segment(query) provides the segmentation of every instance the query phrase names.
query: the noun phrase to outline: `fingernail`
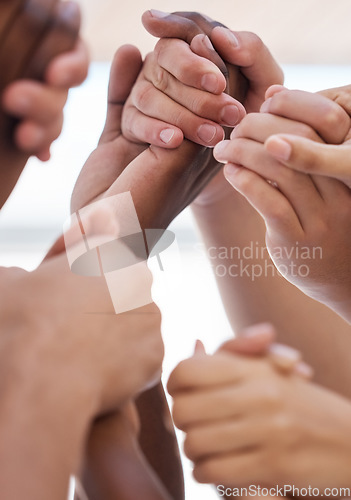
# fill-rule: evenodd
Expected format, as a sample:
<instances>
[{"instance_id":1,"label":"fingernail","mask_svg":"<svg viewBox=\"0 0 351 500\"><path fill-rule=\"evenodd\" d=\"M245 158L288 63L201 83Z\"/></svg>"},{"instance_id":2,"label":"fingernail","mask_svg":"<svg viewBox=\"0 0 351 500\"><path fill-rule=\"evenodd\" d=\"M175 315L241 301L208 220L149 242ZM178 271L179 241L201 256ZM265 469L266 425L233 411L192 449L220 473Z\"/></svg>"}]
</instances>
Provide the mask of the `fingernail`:
<instances>
[{"instance_id":1,"label":"fingernail","mask_svg":"<svg viewBox=\"0 0 351 500\"><path fill-rule=\"evenodd\" d=\"M254 325L247 328L242 332L242 336L246 337L247 338L253 338L259 336L260 336L268 331L271 332L275 332L275 330L272 324L270 323L259 323L261 324Z\"/></svg>"},{"instance_id":2,"label":"fingernail","mask_svg":"<svg viewBox=\"0 0 351 500\"><path fill-rule=\"evenodd\" d=\"M218 78L216 74L212 73L207 73L202 77L201 84L203 89L207 91L212 93L216 93L219 85Z\"/></svg>"},{"instance_id":3,"label":"fingernail","mask_svg":"<svg viewBox=\"0 0 351 500\"><path fill-rule=\"evenodd\" d=\"M268 98L262 105L260 109L260 112L269 112L271 103L272 102L272 98Z\"/></svg>"},{"instance_id":4,"label":"fingernail","mask_svg":"<svg viewBox=\"0 0 351 500\"><path fill-rule=\"evenodd\" d=\"M231 126L233 126L237 124L239 120L240 116L239 110L237 106L233 105L228 105L223 108L223 109L221 113L221 119L224 125L225 124Z\"/></svg>"},{"instance_id":5,"label":"fingernail","mask_svg":"<svg viewBox=\"0 0 351 500\"><path fill-rule=\"evenodd\" d=\"M290 157L292 152L292 148L290 144L284 140L278 137L273 136L266 141L265 148L271 155L280 160L287 161Z\"/></svg>"},{"instance_id":6,"label":"fingernail","mask_svg":"<svg viewBox=\"0 0 351 500\"><path fill-rule=\"evenodd\" d=\"M228 140L224 140L226 141L222 141L215 146L214 151L214 155L216 159L220 161L224 159L223 156L225 153L227 149L228 145L230 141Z\"/></svg>"},{"instance_id":7,"label":"fingernail","mask_svg":"<svg viewBox=\"0 0 351 500\"><path fill-rule=\"evenodd\" d=\"M171 141L174 136L175 132L173 129L165 129L161 131L160 136L161 141L165 144L167 144Z\"/></svg>"},{"instance_id":8,"label":"fingernail","mask_svg":"<svg viewBox=\"0 0 351 500\"><path fill-rule=\"evenodd\" d=\"M222 30L221 31L224 35L232 47L238 47L239 45L239 41L237 37L235 36L233 32L226 28L221 27L217 27L214 29L218 30Z\"/></svg>"},{"instance_id":9,"label":"fingernail","mask_svg":"<svg viewBox=\"0 0 351 500\"><path fill-rule=\"evenodd\" d=\"M214 48L208 36L206 35L204 35L202 39L202 41L206 47L206 48L210 50L214 50Z\"/></svg>"},{"instance_id":10,"label":"fingernail","mask_svg":"<svg viewBox=\"0 0 351 500\"><path fill-rule=\"evenodd\" d=\"M153 9L152 9L149 11L152 17L159 18L163 18L169 16L170 14L165 12Z\"/></svg>"},{"instance_id":11,"label":"fingernail","mask_svg":"<svg viewBox=\"0 0 351 500\"><path fill-rule=\"evenodd\" d=\"M301 360L301 353L292 347L280 344L272 344L269 349L269 355L272 360L275 364L284 369L285 368L287 369Z\"/></svg>"},{"instance_id":12,"label":"fingernail","mask_svg":"<svg viewBox=\"0 0 351 500\"><path fill-rule=\"evenodd\" d=\"M314 372L313 368L311 366L304 362L301 362L297 364L295 368L295 373L309 380L313 378Z\"/></svg>"},{"instance_id":13,"label":"fingernail","mask_svg":"<svg viewBox=\"0 0 351 500\"><path fill-rule=\"evenodd\" d=\"M197 133L197 134L201 141L205 143L211 143L216 135L217 131L216 127L212 125L208 124L203 124L198 128Z\"/></svg>"}]
</instances>

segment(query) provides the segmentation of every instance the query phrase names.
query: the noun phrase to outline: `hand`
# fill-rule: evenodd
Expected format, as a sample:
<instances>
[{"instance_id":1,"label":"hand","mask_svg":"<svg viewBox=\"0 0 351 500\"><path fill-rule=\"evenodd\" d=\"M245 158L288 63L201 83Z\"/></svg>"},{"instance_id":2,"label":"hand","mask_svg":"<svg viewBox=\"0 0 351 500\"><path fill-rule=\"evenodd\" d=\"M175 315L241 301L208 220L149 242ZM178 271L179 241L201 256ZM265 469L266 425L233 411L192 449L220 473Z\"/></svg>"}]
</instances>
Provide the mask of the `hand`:
<instances>
[{"instance_id":1,"label":"hand","mask_svg":"<svg viewBox=\"0 0 351 500\"><path fill-rule=\"evenodd\" d=\"M344 436L349 434L350 403L341 397L293 375L288 376L277 372L266 358L252 358L235 355L220 350L212 356L199 354L180 363L170 377L168 388L174 399L173 415L175 424L186 433L184 448L186 454L194 463L194 476L199 482L221 484L227 487L247 487L253 484L272 486L289 484L299 488L311 486L320 488L349 486L350 449L351 441Z\"/></svg>"},{"instance_id":2,"label":"hand","mask_svg":"<svg viewBox=\"0 0 351 500\"><path fill-rule=\"evenodd\" d=\"M220 347L220 351L254 357L265 356L277 370L287 374L293 373L307 379L311 379L313 375L313 371L311 367L302 361L301 353L295 349L275 342L277 335L275 328L270 323L262 323L246 328L236 337L226 342ZM201 342L196 347L196 352L200 352L205 353L205 350Z\"/></svg>"},{"instance_id":3,"label":"hand","mask_svg":"<svg viewBox=\"0 0 351 500\"><path fill-rule=\"evenodd\" d=\"M343 181L347 186L351 187L351 165L349 159L349 155L351 143L351 129L342 140L342 148L333 145L318 143L308 138L298 137L291 134L277 134L272 136L267 140L265 145L266 149L275 159L279 160L282 164L295 170L310 174L321 175L337 179ZM319 93L334 101L345 110L349 116L351 113L351 85L344 87L329 89ZM329 117L321 117L323 122L327 121ZM335 125L339 128L339 123Z\"/></svg>"},{"instance_id":4,"label":"hand","mask_svg":"<svg viewBox=\"0 0 351 500\"><path fill-rule=\"evenodd\" d=\"M242 104L225 93L226 79L217 66L209 60L215 52L208 37L204 35L197 35L189 46L184 40L165 38L160 40L152 53L147 56L141 72L125 105L122 118L122 130L124 135L132 141L152 144L159 147L174 148L180 145L184 137L198 144L208 147L213 146L225 137L222 126L235 126L245 114ZM192 48L203 54L198 56L193 52ZM237 76L236 92L238 89L239 80Z\"/></svg>"},{"instance_id":5,"label":"hand","mask_svg":"<svg viewBox=\"0 0 351 500\"><path fill-rule=\"evenodd\" d=\"M319 176L310 176L290 169L274 158L266 151L265 142L269 145L270 136L280 132L306 137L315 142L341 143L349 133L351 119L339 105L320 94L310 94L298 91L285 91L280 86L262 107L262 113L248 115L232 134L232 140L223 142L216 147L214 154L219 161L231 162L225 169L225 175L236 190L243 194L263 217L267 228L266 241L269 252L278 269L287 279L313 298L328 305L347 319L350 311L349 303L350 299L351 281L346 264L350 257L351 242L348 238L349 215L351 208L350 190L341 181Z\"/></svg>"},{"instance_id":6,"label":"hand","mask_svg":"<svg viewBox=\"0 0 351 500\"><path fill-rule=\"evenodd\" d=\"M1 269L1 286L4 292L0 312L4 340L0 352L4 366L23 375L24 389L32 390L41 387L41 392L56 390L57 401L61 406L60 415L66 411L76 413L78 419L88 422L91 418L117 408L128 399L159 380L163 353L163 346L160 331L160 315L156 306L151 304L133 312L115 315L104 277L89 278L73 274L68 266L66 255L61 254L45 261L36 271L29 273L19 270ZM112 214L104 212L102 216L112 219ZM147 281L151 288L151 272ZM98 227L103 226L103 221L99 221ZM64 392L64 404L60 400Z\"/></svg>"},{"instance_id":7,"label":"hand","mask_svg":"<svg viewBox=\"0 0 351 500\"><path fill-rule=\"evenodd\" d=\"M154 36L179 38L187 42L194 53L201 55L201 61L206 58L215 63L228 78L228 86L227 90L231 96L237 97L244 105L248 112L257 111L264 99L264 93L269 85L283 82L283 73L261 40L255 34L244 32L234 33L215 22L197 13L184 13L166 14L155 11L147 11L143 17L144 26ZM218 174L196 200L196 204L206 205L232 194L226 185L221 168ZM156 86L167 87L165 91L168 95L175 88L173 75L169 74L170 64L161 58L161 72L156 72ZM190 80L190 85L202 91L200 75L196 74L194 79ZM170 144L176 144L181 137L177 129L170 140ZM183 112L182 121L178 125L182 130L186 130L187 122L186 118L187 114ZM160 50L168 46L171 42L166 39L159 42ZM219 55L208 46L208 42L204 34L209 36L214 47ZM184 83L188 83L187 76L190 71L180 72ZM184 48L183 52L187 57L189 61L196 61ZM188 89L187 96L195 93L194 89ZM218 141L219 131L213 137L213 141ZM163 123L158 125L158 131L165 127ZM199 63L198 72L203 67L203 63ZM213 119L213 114L206 117ZM209 97L203 98L207 102ZM151 143L153 138L148 137ZM167 138L171 135L169 131Z\"/></svg>"},{"instance_id":8,"label":"hand","mask_svg":"<svg viewBox=\"0 0 351 500\"><path fill-rule=\"evenodd\" d=\"M185 140L176 151L138 144L127 139L121 131L121 123L123 108L141 68L142 63L139 51L130 45L118 50L111 71L108 113L105 128L98 147L92 154L86 163L78 179L72 198L72 212L98 198L111 196L130 191L142 228L166 228L173 218L191 202L215 174L219 167L213 164L212 155L208 155L208 150Z\"/></svg>"},{"instance_id":9,"label":"hand","mask_svg":"<svg viewBox=\"0 0 351 500\"><path fill-rule=\"evenodd\" d=\"M36 156L44 162L50 159L50 147L53 141L58 137L61 132L63 121L63 109L67 99L69 89L82 83L86 79L88 68L88 54L86 44L80 39L73 51L56 57L47 68L45 81L42 83L30 80L16 81L6 88L2 97L2 104L5 111L21 120L15 131L15 139L17 147L23 151Z\"/></svg>"}]
</instances>

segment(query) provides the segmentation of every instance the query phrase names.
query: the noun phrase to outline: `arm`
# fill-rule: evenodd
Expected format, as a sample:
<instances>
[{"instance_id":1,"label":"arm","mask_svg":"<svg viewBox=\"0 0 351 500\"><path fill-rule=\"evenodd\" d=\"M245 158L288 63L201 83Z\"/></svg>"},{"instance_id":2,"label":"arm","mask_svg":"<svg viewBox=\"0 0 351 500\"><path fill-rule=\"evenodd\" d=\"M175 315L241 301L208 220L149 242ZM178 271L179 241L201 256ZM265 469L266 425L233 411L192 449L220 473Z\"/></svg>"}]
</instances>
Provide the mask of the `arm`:
<instances>
[{"instance_id":1,"label":"arm","mask_svg":"<svg viewBox=\"0 0 351 500\"><path fill-rule=\"evenodd\" d=\"M253 114L246 118L232 135L232 140L223 143L214 151L217 159L234 163L241 166L224 168L229 182L241 192L263 217L267 228L266 241L268 250L276 266L287 279L311 297L329 306L345 318L350 320L351 278L347 263L350 258L351 241L348 236L349 218L351 207L350 191L343 182L326 176L308 175L290 169L268 155L266 149L270 143L270 136L278 131L308 137L310 142L342 143L339 148L347 157L347 152L344 148L344 141L350 131L350 118L340 106L323 96L299 91L290 91L275 88L275 95L268 98L263 105L260 114ZM265 181L274 182L278 189Z\"/></svg>"},{"instance_id":2,"label":"arm","mask_svg":"<svg viewBox=\"0 0 351 500\"><path fill-rule=\"evenodd\" d=\"M26 491L26 498L51 498L53 485L58 498L67 487L69 474L78 472L88 431L94 418L116 410L141 390L159 379L163 350L160 332L160 316L153 304L140 309L134 314L115 315L104 279L76 276L68 269L66 255L49 259L37 270L30 274L17 270L1 270L1 294L4 299L1 305L1 322L4 342L1 349L2 365L7 377L3 378L4 405L1 409L1 455L4 466L1 470L1 484L7 498L21 498ZM12 479L21 475L21 482ZM29 450L38 450L34 456ZM134 354L135 344L140 347ZM42 475L43 466L48 473ZM137 359L139 353L144 360Z\"/></svg>"},{"instance_id":3,"label":"arm","mask_svg":"<svg viewBox=\"0 0 351 500\"><path fill-rule=\"evenodd\" d=\"M271 322L277 325L282 341L300 349L309 363L316 367L316 379L320 382L349 396L348 347L350 343L349 326L325 307L308 298L301 292L278 275L266 251L265 224L253 208L237 193L233 192L220 170L216 177L201 193L193 204L193 210L204 239L214 270L219 265L232 270L233 277L227 272L225 276L215 275L228 316L235 332L254 322ZM239 65L249 84L244 104L249 112L258 111L264 100L267 87L282 80L282 73L265 46L254 34L240 32L234 34L237 41L234 46L231 31L209 23L212 43L226 62ZM175 20L171 15L161 18L155 18L148 14L144 18L144 24L154 35L162 35L166 28L173 35L191 41L190 35L203 33L202 26L209 22L201 17L201 29L197 22L198 16L190 15L190 19L177 16ZM338 370L333 370L333 362L328 355L331 351L338 360ZM220 165L211 163L212 169L220 169ZM184 78L183 74L178 73L178 78ZM196 88L196 80L191 85ZM202 113L194 111L198 117ZM252 273L260 274L253 278ZM198 74L197 81L202 81Z\"/></svg>"}]
</instances>

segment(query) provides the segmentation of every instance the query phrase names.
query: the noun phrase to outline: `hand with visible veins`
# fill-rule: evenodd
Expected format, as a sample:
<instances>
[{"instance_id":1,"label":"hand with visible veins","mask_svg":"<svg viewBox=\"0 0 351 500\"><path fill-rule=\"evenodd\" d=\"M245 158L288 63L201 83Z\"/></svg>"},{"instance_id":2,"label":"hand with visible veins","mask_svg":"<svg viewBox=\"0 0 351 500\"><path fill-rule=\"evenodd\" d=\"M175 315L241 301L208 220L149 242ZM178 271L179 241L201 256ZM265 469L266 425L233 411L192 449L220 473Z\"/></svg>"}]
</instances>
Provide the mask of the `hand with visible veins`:
<instances>
[{"instance_id":1,"label":"hand with visible veins","mask_svg":"<svg viewBox=\"0 0 351 500\"><path fill-rule=\"evenodd\" d=\"M277 150L276 134L288 134L296 140L300 139L326 148L330 147L346 153L345 146L350 130L350 117L340 105L323 95L297 91L289 91L281 87L272 87L268 92L260 113L248 115L234 131L230 141L224 141L217 146L214 153L218 161L229 162L225 169L225 175L234 188L244 195L265 220L267 230L266 239L267 247L273 260L280 271L287 279L311 297L328 305L350 322L351 280L348 263L351 257L351 240L348 232L351 210L351 191L341 180L319 175L309 175L291 168L271 153Z\"/></svg>"},{"instance_id":2,"label":"hand with visible veins","mask_svg":"<svg viewBox=\"0 0 351 500\"><path fill-rule=\"evenodd\" d=\"M323 489L327 487L349 487L349 476L351 440L344 437L349 435L351 408L349 401L297 375L292 371L283 373L264 355L250 357L236 354L229 348L230 340L211 357L198 350L193 357L181 362L171 374L167 388L174 399L173 414L175 425L185 432L184 452L194 462L194 478L201 483L211 483L231 488L247 487L254 484L270 487L292 484L299 488L311 486Z\"/></svg>"}]
</instances>

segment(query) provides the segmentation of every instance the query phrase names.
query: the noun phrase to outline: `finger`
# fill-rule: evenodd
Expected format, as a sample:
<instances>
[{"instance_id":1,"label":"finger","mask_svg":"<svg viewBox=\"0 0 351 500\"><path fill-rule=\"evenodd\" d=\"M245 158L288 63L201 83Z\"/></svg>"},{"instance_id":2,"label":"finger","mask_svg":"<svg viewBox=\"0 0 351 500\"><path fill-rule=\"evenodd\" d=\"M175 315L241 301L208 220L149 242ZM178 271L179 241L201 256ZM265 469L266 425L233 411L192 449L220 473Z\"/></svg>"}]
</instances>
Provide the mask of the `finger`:
<instances>
[{"instance_id":1,"label":"finger","mask_svg":"<svg viewBox=\"0 0 351 500\"><path fill-rule=\"evenodd\" d=\"M215 48L223 59L225 61L240 67L242 72L249 80L251 88L257 92L263 95L268 87L273 83L283 83L283 72L259 37L249 32L233 32L228 29L221 27L215 27L211 34L211 40Z\"/></svg>"},{"instance_id":2,"label":"finger","mask_svg":"<svg viewBox=\"0 0 351 500\"><path fill-rule=\"evenodd\" d=\"M262 425L262 421L246 422L227 420L194 427L187 432L184 444L184 451L186 456L192 461L197 462L213 455L220 455L239 451L246 448L255 448L261 446L266 440L265 430Z\"/></svg>"},{"instance_id":3,"label":"finger","mask_svg":"<svg viewBox=\"0 0 351 500\"><path fill-rule=\"evenodd\" d=\"M22 150L30 154L37 154L45 162L47 158L47 152L50 146L59 136L62 129L63 119L63 113L57 119L47 126L39 126L36 122L26 121L17 126L15 133L15 141L17 146Z\"/></svg>"},{"instance_id":4,"label":"finger","mask_svg":"<svg viewBox=\"0 0 351 500\"><path fill-rule=\"evenodd\" d=\"M51 158L51 152L50 147L48 147L43 149L37 153L37 157L40 161L45 162L49 161Z\"/></svg>"},{"instance_id":5,"label":"finger","mask_svg":"<svg viewBox=\"0 0 351 500\"><path fill-rule=\"evenodd\" d=\"M214 27L219 26L225 27L224 25L204 15L197 12L186 12L177 12L173 13L173 14L192 21L199 27L208 38L211 38L212 31ZM211 48L207 43L207 51L204 44L200 44L202 45L201 55L207 59L213 62L221 71L228 78L228 69L225 63L211 44ZM190 46L194 49L194 42L200 37L197 35L195 35L190 42Z\"/></svg>"},{"instance_id":6,"label":"finger","mask_svg":"<svg viewBox=\"0 0 351 500\"><path fill-rule=\"evenodd\" d=\"M190 45L195 36L199 34L206 35L210 37L213 27L219 24L197 13L188 13L184 12L172 14L154 10L151 10L144 13L142 17L142 21L145 28L153 35L159 38L174 38L182 40ZM225 64L217 52L210 50L207 58L215 64L225 76L227 73L227 69Z\"/></svg>"},{"instance_id":7,"label":"finger","mask_svg":"<svg viewBox=\"0 0 351 500\"><path fill-rule=\"evenodd\" d=\"M241 485L247 487L252 484L252 475L255 470L255 479L257 484L266 484L267 480L267 476L261 473L265 460L263 453L260 449L249 449L238 453L230 453L226 455L214 456L200 461L194 464L193 475L196 481L200 483L216 484L220 485L233 486Z\"/></svg>"},{"instance_id":8,"label":"finger","mask_svg":"<svg viewBox=\"0 0 351 500\"><path fill-rule=\"evenodd\" d=\"M123 134L125 138L133 142L148 144L151 144L155 146L169 148L176 148L182 143L184 136L182 130L163 121L146 116L133 106L126 104L123 114L122 121Z\"/></svg>"},{"instance_id":9,"label":"finger","mask_svg":"<svg viewBox=\"0 0 351 500\"><path fill-rule=\"evenodd\" d=\"M265 151L263 145L251 140L239 138L231 141L225 141L216 146L214 154L216 159L221 162L229 161L249 169L258 174L265 179L270 181L285 196L298 218L303 229L313 224L319 216L319 212L325 204L314 184L309 176L297 175L289 175L289 169L285 168L277 161L273 161Z\"/></svg>"},{"instance_id":10,"label":"finger","mask_svg":"<svg viewBox=\"0 0 351 500\"><path fill-rule=\"evenodd\" d=\"M351 122L349 116L344 109L333 101L319 94L314 94L298 90L282 90L266 100L261 107L261 112L270 113L303 122L315 129L322 139L329 143L341 143L345 138L350 129Z\"/></svg>"},{"instance_id":11,"label":"finger","mask_svg":"<svg viewBox=\"0 0 351 500\"><path fill-rule=\"evenodd\" d=\"M180 391L193 390L203 387L214 387L220 385L232 384L239 383L247 372L251 369L251 364L250 360L222 352L212 356L199 356L191 358L181 362L171 374L168 384L168 392L172 395Z\"/></svg>"},{"instance_id":12,"label":"finger","mask_svg":"<svg viewBox=\"0 0 351 500\"><path fill-rule=\"evenodd\" d=\"M108 141L111 136L114 137L120 133L121 125L121 118L123 106L129 95L142 67L142 60L140 52L136 47L129 45L124 45L116 53L111 67L108 96L108 105L107 116L104 129L100 139L100 143Z\"/></svg>"},{"instance_id":13,"label":"finger","mask_svg":"<svg viewBox=\"0 0 351 500\"><path fill-rule=\"evenodd\" d=\"M231 138L248 138L260 143L264 143L270 135L281 133L297 135L302 137L306 137L317 142L322 142L322 140L318 134L307 124L279 116L268 113L249 113L231 133Z\"/></svg>"},{"instance_id":14,"label":"finger","mask_svg":"<svg viewBox=\"0 0 351 500\"><path fill-rule=\"evenodd\" d=\"M174 126L181 130L186 138L192 141L208 147L216 144L224 138L224 132L222 127L216 123L199 117L158 90L149 82L145 80L139 80L138 85L133 89L130 100L132 105L146 116L157 119ZM139 132L137 127L139 122L132 122L133 116L131 115L125 119L123 116L123 123L126 123L126 132L131 131L130 139L138 138Z\"/></svg>"},{"instance_id":15,"label":"finger","mask_svg":"<svg viewBox=\"0 0 351 500\"><path fill-rule=\"evenodd\" d=\"M344 86L325 90L318 92L318 93L334 101L340 106L351 116L351 85Z\"/></svg>"},{"instance_id":16,"label":"finger","mask_svg":"<svg viewBox=\"0 0 351 500\"><path fill-rule=\"evenodd\" d=\"M87 77L89 65L89 54L87 46L81 39L77 43L75 48L72 52L67 52L55 58L48 66L45 77L47 82L51 85L58 87L69 88L80 85Z\"/></svg>"},{"instance_id":17,"label":"finger","mask_svg":"<svg viewBox=\"0 0 351 500\"><path fill-rule=\"evenodd\" d=\"M351 182L351 145L348 144L339 146L331 145L319 144L304 138L291 135L280 134L272 136L266 141L265 146L266 151L273 157L280 161L284 165L297 171L306 173L332 177L343 181L350 186Z\"/></svg>"},{"instance_id":18,"label":"finger","mask_svg":"<svg viewBox=\"0 0 351 500\"><path fill-rule=\"evenodd\" d=\"M281 232L292 236L294 240L303 237L304 232L299 219L296 213L291 205L284 195L257 174L245 168L232 164L227 164L224 169L224 174L229 183L239 192L243 195L262 217L266 222L268 232L273 231Z\"/></svg>"},{"instance_id":19,"label":"finger","mask_svg":"<svg viewBox=\"0 0 351 500\"><path fill-rule=\"evenodd\" d=\"M270 360L274 365L278 369L286 373L291 373L300 362L301 362L302 356L300 352L292 347L276 343L274 343L269 347L268 352L268 356Z\"/></svg>"},{"instance_id":20,"label":"finger","mask_svg":"<svg viewBox=\"0 0 351 500\"><path fill-rule=\"evenodd\" d=\"M248 81L243 75L238 67L231 64L227 64L225 74L227 81L226 93L233 97L240 102L244 102L246 98L248 87ZM198 55L207 59L211 60L216 63L215 59L212 54L217 53L214 49L212 44L204 43L204 34L195 36L190 45L193 52ZM218 66L221 70L223 72L221 66Z\"/></svg>"},{"instance_id":21,"label":"finger","mask_svg":"<svg viewBox=\"0 0 351 500\"><path fill-rule=\"evenodd\" d=\"M210 32L206 33L199 25L198 23L183 15L178 15L178 13L168 13L153 9L145 12L142 17L143 24L149 33L158 38L177 38L183 40L189 44L190 44L193 38L198 34L205 34L210 35Z\"/></svg>"},{"instance_id":22,"label":"finger","mask_svg":"<svg viewBox=\"0 0 351 500\"><path fill-rule=\"evenodd\" d=\"M22 80L14 83L5 90L3 97L3 105L7 112L19 118L23 118L28 120L37 122L39 124L48 124L61 114L67 99L67 90L54 88L41 83L28 80Z\"/></svg>"},{"instance_id":23,"label":"finger","mask_svg":"<svg viewBox=\"0 0 351 500\"><path fill-rule=\"evenodd\" d=\"M219 350L223 350L227 352L232 352L237 354L252 355L261 355L266 353L276 337L276 332L274 327L269 323L262 323L245 329L235 338L223 344Z\"/></svg>"},{"instance_id":24,"label":"finger","mask_svg":"<svg viewBox=\"0 0 351 500\"><path fill-rule=\"evenodd\" d=\"M197 391L180 392L174 396L173 415L174 423L181 430L187 431L198 426L208 425L215 422L231 419L239 421L247 415L255 413L265 406L267 402L272 398L269 387L255 380L255 393L248 389L247 385L231 385L216 387L207 387Z\"/></svg>"},{"instance_id":25,"label":"finger","mask_svg":"<svg viewBox=\"0 0 351 500\"><path fill-rule=\"evenodd\" d=\"M300 362L295 366L294 370L295 374L296 374L307 380L311 380L312 379L314 375L314 371L312 367L306 363L304 362Z\"/></svg>"},{"instance_id":26,"label":"finger","mask_svg":"<svg viewBox=\"0 0 351 500\"><path fill-rule=\"evenodd\" d=\"M193 52L188 44L182 40L174 39L161 39L157 44L154 51L154 56L158 65L184 84L198 89L202 89L213 94L220 94L226 89L226 81L224 76L215 64L203 57L199 56ZM204 37L204 43L210 43L208 37ZM177 64L173 63L177 60Z\"/></svg>"},{"instance_id":27,"label":"finger","mask_svg":"<svg viewBox=\"0 0 351 500\"><path fill-rule=\"evenodd\" d=\"M159 67L155 62L155 57L153 54L147 57L143 70L143 74L146 80L152 83L156 88L176 102L195 114L204 118L215 121L220 124L226 126L234 126L244 117L246 113L243 105L226 94L214 95L202 90L187 86L167 71Z\"/></svg>"}]
</instances>

